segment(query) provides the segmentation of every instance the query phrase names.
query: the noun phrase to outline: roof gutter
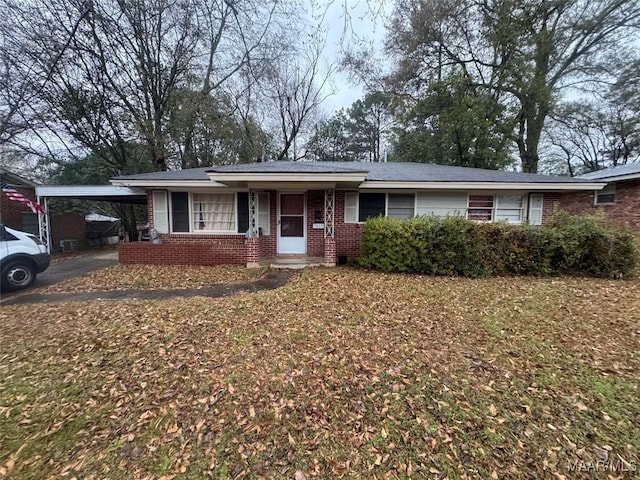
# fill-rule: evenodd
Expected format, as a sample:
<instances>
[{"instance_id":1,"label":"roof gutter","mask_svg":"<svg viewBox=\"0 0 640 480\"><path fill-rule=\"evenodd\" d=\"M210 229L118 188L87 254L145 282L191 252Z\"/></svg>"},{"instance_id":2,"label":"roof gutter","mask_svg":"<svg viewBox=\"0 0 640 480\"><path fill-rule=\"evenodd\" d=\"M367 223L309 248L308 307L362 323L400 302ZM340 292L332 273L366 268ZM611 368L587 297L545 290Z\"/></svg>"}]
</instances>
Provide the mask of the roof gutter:
<instances>
[{"instance_id":1,"label":"roof gutter","mask_svg":"<svg viewBox=\"0 0 640 480\"><path fill-rule=\"evenodd\" d=\"M448 190L452 189L459 190L516 190L539 191L575 191L600 190L606 186L606 183L600 182L561 182L555 183L551 182L547 183L511 182L403 182L381 181L364 181L359 185L359 189L405 189Z\"/></svg>"}]
</instances>

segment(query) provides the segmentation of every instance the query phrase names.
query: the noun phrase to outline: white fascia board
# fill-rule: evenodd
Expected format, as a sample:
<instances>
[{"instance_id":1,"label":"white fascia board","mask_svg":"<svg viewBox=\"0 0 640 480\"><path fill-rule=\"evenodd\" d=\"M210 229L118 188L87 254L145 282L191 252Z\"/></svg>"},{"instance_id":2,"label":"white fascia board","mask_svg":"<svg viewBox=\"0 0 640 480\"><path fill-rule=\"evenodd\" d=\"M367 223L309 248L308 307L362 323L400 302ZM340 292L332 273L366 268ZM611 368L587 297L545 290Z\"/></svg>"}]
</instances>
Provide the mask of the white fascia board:
<instances>
[{"instance_id":1,"label":"white fascia board","mask_svg":"<svg viewBox=\"0 0 640 480\"><path fill-rule=\"evenodd\" d=\"M120 180L116 179L110 181L114 186L139 187L146 189L162 189L169 188L206 187L206 188L213 187L228 187L226 185L208 180Z\"/></svg>"},{"instance_id":2,"label":"white fascia board","mask_svg":"<svg viewBox=\"0 0 640 480\"><path fill-rule=\"evenodd\" d=\"M137 188L130 188L126 186L112 185L40 185L36 187L36 195L40 197L65 197L69 196L80 197L85 196L89 197L104 196L134 196L145 195L145 190Z\"/></svg>"},{"instance_id":3,"label":"white fascia board","mask_svg":"<svg viewBox=\"0 0 640 480\"><path fill-rule=\"evenodd\" d=\"M358 189L397 189L401 190L405 189L416 190L515 190L538 191L571 191L600 190L606 186L606 183L597 182L589 183L518 183L494 182L401 182L365 181L359 185Z\"/></svg>"},{"instance_id":4,"label":"white fascia board","mask_svg":"<svg viewBox=\"0 0 640 480\"><path fill-rule=\"evenodd\" d=\"M207 174L212 181L221 183L230 182L246 182L254 184L260 182L268 182L287 183L291 182L315 184L320 183L351 182L362 182L366 179L367 173L288 173L226 173L212 172Z\"/></svg>"}]
</instances>

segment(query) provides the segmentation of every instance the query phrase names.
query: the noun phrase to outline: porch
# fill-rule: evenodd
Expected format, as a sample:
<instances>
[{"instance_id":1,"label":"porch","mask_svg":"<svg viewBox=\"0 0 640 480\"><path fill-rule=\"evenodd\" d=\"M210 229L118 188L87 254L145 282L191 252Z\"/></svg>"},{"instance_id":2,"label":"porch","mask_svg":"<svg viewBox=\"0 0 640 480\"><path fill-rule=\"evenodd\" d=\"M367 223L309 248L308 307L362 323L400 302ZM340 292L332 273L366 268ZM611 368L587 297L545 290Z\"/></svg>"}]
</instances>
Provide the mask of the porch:
<instances>
[{"instance_id":1,"label":"porch","mask_svg":"<svg viewBox=\"0 0 640 480\"><path fill-rule=\"evenodd\" d=\"M278 255L276 256L263 258L259 263L259 267L267 267L271 269L303 269L307 267L326 266L334 266L336 263L330 264L332 263L327 264L324 257L316 257L304 255Z\"/></svg>"}]
</instances>

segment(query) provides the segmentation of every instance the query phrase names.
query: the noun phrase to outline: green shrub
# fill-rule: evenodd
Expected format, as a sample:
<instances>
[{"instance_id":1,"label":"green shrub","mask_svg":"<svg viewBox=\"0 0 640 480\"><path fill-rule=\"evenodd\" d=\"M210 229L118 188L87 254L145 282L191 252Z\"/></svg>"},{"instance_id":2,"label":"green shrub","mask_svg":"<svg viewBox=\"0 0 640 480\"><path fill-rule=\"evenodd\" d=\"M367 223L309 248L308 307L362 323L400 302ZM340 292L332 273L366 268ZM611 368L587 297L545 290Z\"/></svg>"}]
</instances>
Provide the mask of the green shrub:
<instances>
[{"instance_id":1,"label":"green shrub","mask_svg":"<svg viewBox=\"0 0 640 480\"><path fill-rule=\"evenodd\" d=\"M363 228L360 263L364 267L390 272L413 272L431 275L457 275L471 277L494 275L582 275L609 278L629 277L636 267L638 255L634 235L627 231L607 226L602 216L575 217L559 211L543 227L502 223L478 223L458 217L437 218L433 217L418 217L403 221L393 218L379 217L368 220Z\"/></svg>"}]
</instances>

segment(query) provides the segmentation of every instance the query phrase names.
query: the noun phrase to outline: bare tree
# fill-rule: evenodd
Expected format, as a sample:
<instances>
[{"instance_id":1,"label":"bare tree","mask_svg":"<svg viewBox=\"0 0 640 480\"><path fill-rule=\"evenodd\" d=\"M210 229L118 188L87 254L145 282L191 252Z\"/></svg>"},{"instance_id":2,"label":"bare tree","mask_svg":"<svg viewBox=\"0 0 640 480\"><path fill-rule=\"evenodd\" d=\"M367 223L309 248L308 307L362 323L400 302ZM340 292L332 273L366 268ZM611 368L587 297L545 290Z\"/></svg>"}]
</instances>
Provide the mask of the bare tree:
<instances>
[{"instance_id":1,"label":"bare tree","mask_svg":"<svg viewBox=\"0 0 640 480\"><path fill-rule=\"evenodd\" d=\"M67 132L58 142L70 145L69 154L78 146L101 155L117 169L126 164L127 144L144 144L146 153L140 158L141 169L165 170L175 154L168 127L170 109L178 92L188 90L198 93L203 101L190 102L191 115L180 115L187 133L200 114L199 105L207 105L210 96L225 97L242 71L261 61L275 21L296 13L280 7L285 0L258 1L254 0L110 0L85 4L78 0L16 5L10 0L1 0L24 22L29 21L30 27L16 46L24 50L28 58L42 69L54 65L49 81L39 92L38 100L47 107L40 112L40 119L48 129L46 136ZM185 168L196 164L192 141L186 134L182 148ZM79 25L74 22L80 12L85 12L88 4L90 8ZM42 134L32 123L32 134ZM55 55L62 59L53 64Z\"/></svg>"},{"instance_id":2,"label":"bare tree","mask_svg":"<svg viewBox=\"0 0 640 480\"><path fill-rule=\"evenodd\" d=\"M318 109L326 98L332 94L329 84L330 77L334 69L330 66L322 67L321 62L321 56L325 42L316 35L312 39L311 43L301 52L291 49L287 52L282 54L266 73L262 83L262 92L274 106L278 119L278 127L280 139L279 151L276 156L277 160L291 159L295 161L304 157L303 149L299 149L297 143L299 138L312 123L312 117L318 113Z\"/></svg>"},{"instance_id":3,"label":"bare tree","mask_svg":"<svg viewBox=\"0 0 640 480\"><path fill-rule=\"evenodd\" d=\"M512 137L519 151L523 172L534 172L538 170L539 155L538 151L545 122L555 107L554 101L561 89L581 83L611 80L615 65L613 58L625 45L631 47L634 33L640 24L640 3L636 0L543 0L534 2L526 0L403 0L398 3L388 44L391 51L397 53L399 61L396 77L409 89L418 89L446 72L461 72L474 80L477 86L484 88L496 95L496 99L513 109L518 124Z\"/></svg>"},{"instance_id":4,"label":"bare tree","mask_svg":"<svg viewBox=\"0 0 640 480\"><path fill-rule=\"evenodd\" d=\"M640 159L640 121L635 113L627 108L625 104L618 99L610 98L601 98L599 102L593 104L577 103L564 104L551 119L546 130L546 135L549 145L548 154L552 160L561 159L565 166L564 170L556 173L567 173L572 176L613 166L622 165Z\"/></svg>"}]
</instances>

